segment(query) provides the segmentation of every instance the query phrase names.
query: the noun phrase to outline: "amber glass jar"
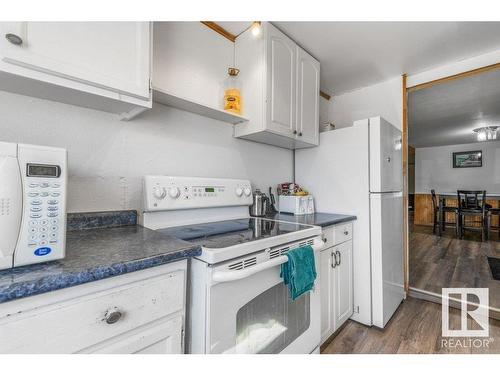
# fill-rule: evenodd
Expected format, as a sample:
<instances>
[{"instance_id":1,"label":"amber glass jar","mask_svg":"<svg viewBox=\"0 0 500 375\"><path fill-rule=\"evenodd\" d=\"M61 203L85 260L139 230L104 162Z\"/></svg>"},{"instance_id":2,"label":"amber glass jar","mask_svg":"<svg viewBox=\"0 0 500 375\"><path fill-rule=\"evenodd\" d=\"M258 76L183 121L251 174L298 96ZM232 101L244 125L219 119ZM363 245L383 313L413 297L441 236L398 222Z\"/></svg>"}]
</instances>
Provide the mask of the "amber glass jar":
<instances>
[{"instance_id":1,"label":"amber glass jar","mask_svg":"<svg viewBox=\"0 0 500 375\"><path fill-rule=\"evenodd\" d=\"M239 70L235 68L228 68L228 76L225 80L223 84L223 88L224 92L223 102L224 110L235 114L242 115L241 85L238 76Z\"/></svg>"}]
</instances>

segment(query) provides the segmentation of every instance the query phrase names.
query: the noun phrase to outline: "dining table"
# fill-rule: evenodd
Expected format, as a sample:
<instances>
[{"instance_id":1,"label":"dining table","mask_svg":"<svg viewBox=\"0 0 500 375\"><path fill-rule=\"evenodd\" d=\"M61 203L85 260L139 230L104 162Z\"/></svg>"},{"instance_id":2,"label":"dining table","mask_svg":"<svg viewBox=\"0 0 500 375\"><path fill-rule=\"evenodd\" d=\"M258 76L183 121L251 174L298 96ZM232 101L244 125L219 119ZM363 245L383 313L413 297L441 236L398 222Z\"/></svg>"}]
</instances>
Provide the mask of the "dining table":
<instances>
[{"instance_id":1,"label":"dining table","mask_svg":"<svg viewBox=\"0 0 500 375\"><path fill-rule=\"evenodd\" d=\"M457 192L435 192L439 200L438 210L438 214L441 220L445 220L448 222L453 222L454 218L452 213L444 213L442 208L445 206L452 207L458 207L458 201ZM490 193L486 192L486 202L494 208L500 208L500 193ZM491 223L491 224L498 227L498 219L493 219L496 221ZM439 227L439 233L441 236L441 227Z\"/></svg>"}]
</instances>

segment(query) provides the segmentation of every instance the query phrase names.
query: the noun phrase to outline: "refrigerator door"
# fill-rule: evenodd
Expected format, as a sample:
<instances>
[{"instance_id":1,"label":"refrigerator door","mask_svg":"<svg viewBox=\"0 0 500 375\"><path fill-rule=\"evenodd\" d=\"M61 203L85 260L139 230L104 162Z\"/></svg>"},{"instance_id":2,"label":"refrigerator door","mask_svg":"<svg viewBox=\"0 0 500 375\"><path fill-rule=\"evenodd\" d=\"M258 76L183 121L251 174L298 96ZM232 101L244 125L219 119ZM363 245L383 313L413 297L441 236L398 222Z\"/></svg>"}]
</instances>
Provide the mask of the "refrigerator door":
<instances>
[{"instance_id":1,"label":"refrigerator door","mask_svg":"<svg viewBox=\"0 0 500 375\"><path fill-rule=\"evenodd\" d=\"M380 328L384 328L404 298L403 273L403 207L402 192L395 193L370 194L371 257L372 273L372 324Z\"/></svg>"},{"instance_id":2,"label":"refrigerator door","mask_svg":"<svg viewBox=\"0 0 500 375\"><path fill-rule=\"evenodd\" d=\"M389 192L402 191L403 187L402 162L402 152L401 147L402 135L401 131L385 120L380 117L369 118L370 156L370 192Z\"/></svg>"}]
</instances>

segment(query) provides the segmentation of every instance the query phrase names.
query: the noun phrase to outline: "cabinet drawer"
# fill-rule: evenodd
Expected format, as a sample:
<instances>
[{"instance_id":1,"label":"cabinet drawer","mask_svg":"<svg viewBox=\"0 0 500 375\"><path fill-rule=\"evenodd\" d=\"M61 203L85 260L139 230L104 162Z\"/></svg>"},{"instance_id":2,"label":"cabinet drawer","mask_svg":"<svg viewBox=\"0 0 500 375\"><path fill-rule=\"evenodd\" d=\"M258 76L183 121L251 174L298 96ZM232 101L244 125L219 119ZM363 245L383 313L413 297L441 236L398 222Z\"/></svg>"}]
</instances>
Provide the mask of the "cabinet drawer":
<instances>
[{"instance_id":1,"label":"cabinet drawer","mask_svg":"<svg viewBox=\"0 0 500 375\"><path fill-rule=\"evenodd\" d=\"M352 223L345 223L323 228L323 236L326 241L326 246L334 246L336 245L352 239Z\"/></svg>"},{"instance_id":2,"label":"cabinet drawer","mask_svg":"<svg viewBox=\"0 0 500 375\"><path fill-rule=\"evenodd\" d=\"M177 311L182 311L184 303L184 271L182 270L156 276L107 290L24 312L11 316L0 321L0 353L70 353L78 351L136 328L159 319ZM105 318L106 312L113 309L122 313L121 317L114 323L108 323Z\"/></svg>"}]
</instances>

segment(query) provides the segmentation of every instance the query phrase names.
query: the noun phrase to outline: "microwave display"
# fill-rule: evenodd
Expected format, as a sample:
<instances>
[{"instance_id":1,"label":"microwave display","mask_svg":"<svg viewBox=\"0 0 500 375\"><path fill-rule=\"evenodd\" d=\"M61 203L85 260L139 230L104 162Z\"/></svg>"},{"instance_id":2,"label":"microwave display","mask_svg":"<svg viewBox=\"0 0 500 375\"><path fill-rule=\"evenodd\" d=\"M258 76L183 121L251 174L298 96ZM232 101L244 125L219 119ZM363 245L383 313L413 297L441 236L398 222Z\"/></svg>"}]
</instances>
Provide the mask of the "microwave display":
<instances>
[{"instance_id":1,"label":"microwave display","mask_svg":"<svg viewBox=\"0 0 500 375\"><path fill-rule=\"evenodd\" d=\"M61 169L59 166L55 165L32 164L31 164L27 164L27 176L30 177L48 177L55 178L59 177L61 173Z\"/></svg>"},{"instance_id":2,"label":"microwave display","mask_svg":"<svg viewBox=\"0 0 500 375\"><path fill-rule=\"evenodd\" d=\"M211 187L206 187L205 190L205 192L215 192L215 188Z\"/></svg>"}]
</instances>

